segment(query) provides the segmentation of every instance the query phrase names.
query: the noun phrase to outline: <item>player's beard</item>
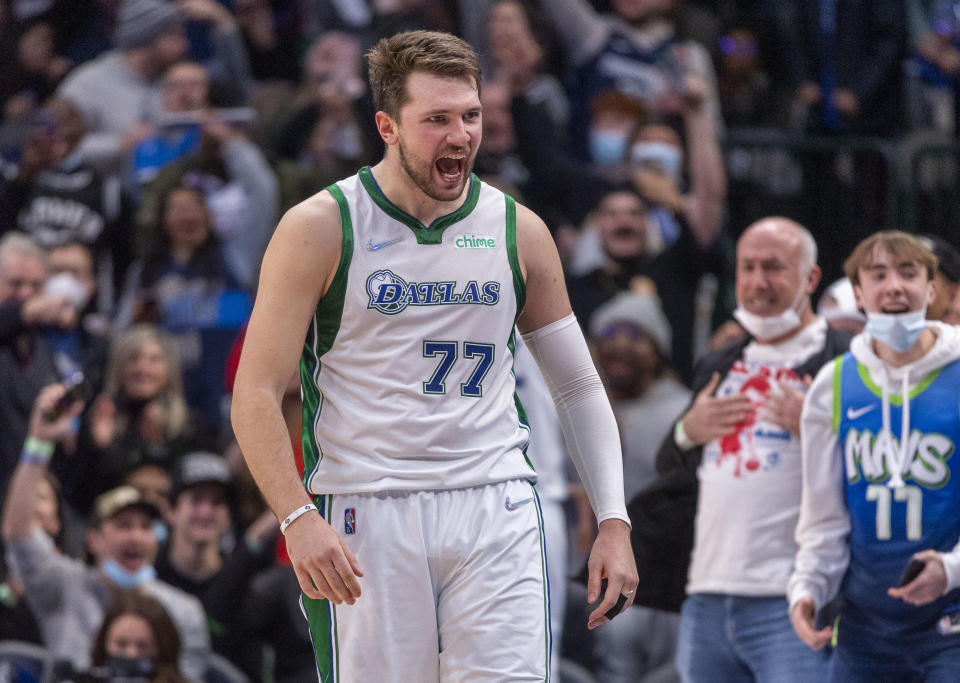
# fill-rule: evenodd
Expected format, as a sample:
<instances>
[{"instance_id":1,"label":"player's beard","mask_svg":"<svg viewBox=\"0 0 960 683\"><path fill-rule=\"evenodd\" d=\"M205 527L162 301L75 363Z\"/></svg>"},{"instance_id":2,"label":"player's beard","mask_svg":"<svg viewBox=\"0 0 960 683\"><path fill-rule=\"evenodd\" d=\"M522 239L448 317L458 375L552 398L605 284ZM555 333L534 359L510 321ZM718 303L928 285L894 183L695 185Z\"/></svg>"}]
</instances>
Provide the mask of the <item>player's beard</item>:
<instances>
[{"instance_id":1,"label":"player's beard","mask_svg":"<svg viewBox=\"0 0 960 683\"><path fill-rule=\"evenodd\" d=\"M432 199L444 202L455 200L460 197L472 171L474 158L470 154L465 158L462 177L455 187L441 187L434 177L436 159L427 162L406 150L403 141L400 139L398 146L401 167L422 192Z\"/></svg>"}]
</instances>

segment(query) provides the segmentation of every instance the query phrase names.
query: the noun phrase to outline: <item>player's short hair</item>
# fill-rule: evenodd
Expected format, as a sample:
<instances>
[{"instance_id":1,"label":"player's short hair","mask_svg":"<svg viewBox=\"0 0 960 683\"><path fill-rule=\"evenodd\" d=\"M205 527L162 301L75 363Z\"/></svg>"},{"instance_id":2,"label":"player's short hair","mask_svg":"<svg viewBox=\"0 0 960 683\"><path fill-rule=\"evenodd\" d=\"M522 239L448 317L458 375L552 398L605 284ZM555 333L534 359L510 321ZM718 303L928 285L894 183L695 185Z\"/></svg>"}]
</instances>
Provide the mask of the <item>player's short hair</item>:
<instances>
[{"instance_id":1,"label":"player's short hair","mask_svg":"<svg viewBox=\"0 0 960 683\"><path fill-rule=\"evenodd\" d=\"M881 249L889 254L899 261L915 261L927 270L928 279L933 279L937 271L938 263L937 257L926 245L922 240L908 233L896 230L886 230L874 233L863 240L857 245L844 263L844 273L854 285L860 285L859 276L860 269L868 267L877 251Z\"/></svg>"},{"instance_id":2,"label":"player's short hair","mask_svg":"<svg viewBox=\"0 0 960 683\"><path fill-rule=\"evenodd\" d=\"M421 71L433 75L445 77L472 79L479 94L481 86L481 70L479 60L473 48L462 39L449 33L418 30L396 34L380 40L367 54L370 85L375 108L394 118L398 118L401 107L409 100L406 86L409 75L415 71Z\"/></svg>"}]
</instances>

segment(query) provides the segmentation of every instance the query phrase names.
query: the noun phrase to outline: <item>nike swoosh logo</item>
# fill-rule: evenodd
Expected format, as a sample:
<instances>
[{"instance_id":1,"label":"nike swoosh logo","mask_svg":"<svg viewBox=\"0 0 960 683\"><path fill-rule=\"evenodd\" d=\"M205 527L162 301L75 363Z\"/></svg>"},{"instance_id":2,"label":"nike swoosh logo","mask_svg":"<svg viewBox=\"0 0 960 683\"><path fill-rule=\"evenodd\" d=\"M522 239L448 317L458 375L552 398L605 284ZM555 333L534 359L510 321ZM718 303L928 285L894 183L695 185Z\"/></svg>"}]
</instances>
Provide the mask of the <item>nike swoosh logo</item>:
<instances>
[{"instance_id":1,"label":"nike swoosh logo","mask_svg":"<svg viewBox=\"0 0 960 683\"><path fill-rule=\"evenodd\" d=\"M505 501L505 508L509 511L513 511L524 505L534 501L533 497L520 500L512 503L508 495Z\"/></svg>"},{"instance_id":2,"label":"nike swoosh logo","mask_svg":"<svg viewBox=\"0 0 960 683\"><path fill-rule=\"evenodd\" d=\"M877 407L877 404L871 404L855 409L852 406L847 408L846 417L850 420L855 420L859 418Z\"/></svg>"},{"instance_id":3,"label":"nike swoosh logo","mask_svg":"<svg viewBox=\"0 0 960 683\"><path fill-rule=\"evenodd\" d=\"M398 238L378 243L374 243L371 238L368 242L367 249L371 251L376 251L387 247L402 241L402 238Z\"/></svg>"}]
</instances>

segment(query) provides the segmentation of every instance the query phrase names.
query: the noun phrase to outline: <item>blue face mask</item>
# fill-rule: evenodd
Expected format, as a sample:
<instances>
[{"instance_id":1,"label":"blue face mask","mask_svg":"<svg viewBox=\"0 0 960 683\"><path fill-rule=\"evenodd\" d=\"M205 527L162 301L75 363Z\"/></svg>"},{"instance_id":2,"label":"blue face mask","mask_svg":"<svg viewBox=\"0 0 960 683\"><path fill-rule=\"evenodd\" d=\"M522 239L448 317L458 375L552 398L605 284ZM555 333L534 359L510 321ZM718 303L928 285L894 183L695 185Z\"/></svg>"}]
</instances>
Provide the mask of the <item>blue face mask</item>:
<instances>
[{"instance_id":1,"label":"blue face mask","mask_svg":"<svg viewBox=\"0 0 960 683\"><path fill-rule=\"evenodd\" d=\"M169 531L166 525L158 519L154 521L153 526L154 531L158 544L163 544L168 539Z\"/></svg>"},{"instance_id":2,"label":"blue face mask","mask_svg":"<svg viewBox=\"0 0 960 683\"><path fill-rule=\"evenodd\" d=\"M130 589L137 588L155 579L156 577L156 571L152 565L145 565L135 572L130 572L122 567L117 561L111 558L104 561L102 565L102 570L107 577L119 588L124 589Z\"/></svg>"},{"instance_id":3,"label":"blue face mask","mask_svg":"<svg viewBox=\"0 0 960 683\"><path fill-rule=\"evenodd\" d=\"M926 306L919 310L896 314L890 314L866 312L867 320L864 330L875 339L898 352L904 352L912 348L928 324L925 318Z\"/></svg>"},{"instance_id":4,"label":"blue face mask","mask_svg":"<svg viewBox=\"0 0 960 683\"><path fill-rule=\"evenodd\" d=\"M592 160L596 163L602 165L611 165L620 163L623 159L627 143L627 136L621 132L609 130L590 131L589 138L589 149Z\"/></svg>"},{"instance_id":5,"label":"blue face mask","mask_svg":"<svg viewBox=\"0 0 960 683\"><path fill-rule=\"evenodd\" d=\"M681 168L683 157L680 149L667 143L653 141L655 142L639 142L634 144L631 151L631 157L633 164L640 168L651 167L670 176L678 185L681 179Z\"/></svg>"}]
</instances>

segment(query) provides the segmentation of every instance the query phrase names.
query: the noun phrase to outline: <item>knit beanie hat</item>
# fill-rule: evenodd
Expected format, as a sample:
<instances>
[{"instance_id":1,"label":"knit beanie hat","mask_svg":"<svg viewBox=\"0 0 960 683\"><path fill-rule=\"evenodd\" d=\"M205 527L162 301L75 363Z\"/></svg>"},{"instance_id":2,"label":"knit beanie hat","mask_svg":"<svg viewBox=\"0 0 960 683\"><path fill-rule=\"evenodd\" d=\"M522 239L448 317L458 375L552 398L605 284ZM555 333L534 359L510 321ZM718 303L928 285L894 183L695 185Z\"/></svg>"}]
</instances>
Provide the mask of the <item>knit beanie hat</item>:
<instances>
[{"instance_id":1,"label":"knit beanie hat","mask_svg":"<svg viewBox=\"0 0 960 683\"><path fill-rule=\"evenodd\" d=\"M176 4L163 0L124 0L119 11L116 31L114 35L114 43L117 48L125 50L138 48L147 46L157 38L181 24L181 20Z\"/></svg>"},{"instance_id":2,"label":"knit beanie hat","mask_svg":"<svg viewBox=\"0 0 960 683\"><path fill-rule=\"evenodd\" d=\"M663 357L668 359L671 355L671 341L672 335L670 325L662 309L661 302L657 296L648 294L640 295L628 291L620 293L596 309L590 319L590 331L592 338L601 337L608 326L624 323L635 326L650 337Z\"/></svg>"}]
</instances>

